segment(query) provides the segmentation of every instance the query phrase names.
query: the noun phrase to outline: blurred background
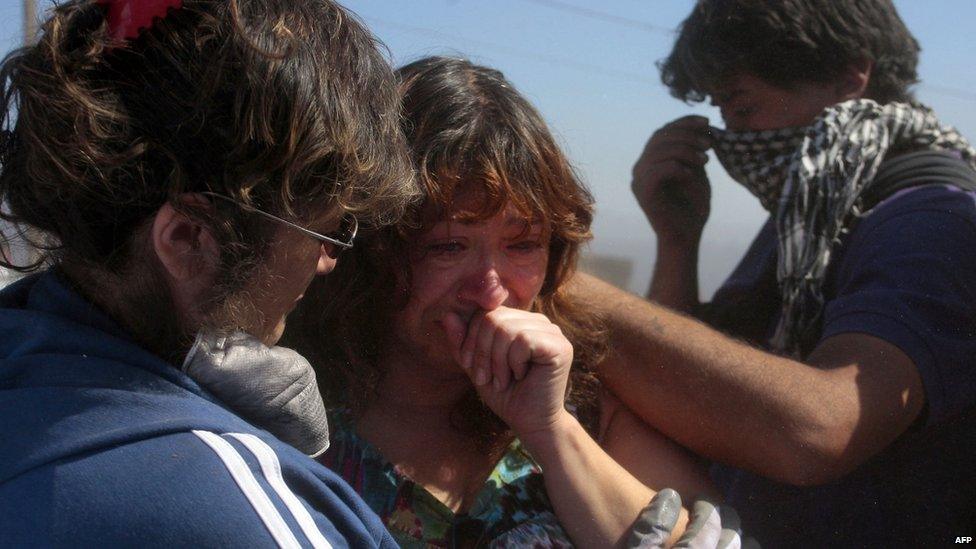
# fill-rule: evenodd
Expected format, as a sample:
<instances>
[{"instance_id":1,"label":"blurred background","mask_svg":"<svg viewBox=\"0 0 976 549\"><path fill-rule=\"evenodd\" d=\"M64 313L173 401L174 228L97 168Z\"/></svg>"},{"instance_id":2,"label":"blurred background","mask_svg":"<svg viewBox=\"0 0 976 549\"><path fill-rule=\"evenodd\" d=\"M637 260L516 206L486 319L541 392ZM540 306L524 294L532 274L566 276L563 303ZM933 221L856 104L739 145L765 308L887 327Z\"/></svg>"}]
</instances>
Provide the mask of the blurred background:
<instances>
[{"instance_id":1,"label":"blurred background","mask_svg":"<svg viewBox=\"0 0 976 549\"><path fill-rule=\"evenodd\" d=\"M584 267L637 294L646 291L654 259L655 237L629 190L631 167L653 130L675 118L692 113L709 117L713 125L722 125L717 109L705 105L687 105L671 97L660 83L656 63L670 52L675 29L695 4L690 0L339 0L358 15L388 47L392 62L397 66L426 55L458 55L501 70L539 109L598 201L593 240L584 257ZM898 11L922 46L918 99L934 108L944 122L953 125L971 139L976 140L976 32L976 0L894 0ZM701 251L700 273L702 298L707 299L730 272L768 215L751 195L728 178L712 156L707 170L713 186L712 215L705 229ZM32 36L38 20L53 5L51 0L0 0L0 51L15 49Z\"/></svg>"}]
</instances>

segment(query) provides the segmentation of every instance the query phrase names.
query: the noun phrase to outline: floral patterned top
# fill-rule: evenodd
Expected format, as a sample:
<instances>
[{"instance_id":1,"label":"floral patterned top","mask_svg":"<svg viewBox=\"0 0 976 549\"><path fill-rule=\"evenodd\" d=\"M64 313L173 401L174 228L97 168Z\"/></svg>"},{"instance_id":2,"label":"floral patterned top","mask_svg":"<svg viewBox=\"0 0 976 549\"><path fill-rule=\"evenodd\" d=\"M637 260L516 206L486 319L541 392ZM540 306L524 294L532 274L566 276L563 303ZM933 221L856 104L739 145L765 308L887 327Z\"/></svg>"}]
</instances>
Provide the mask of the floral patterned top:
<instances>
[{"instance_id":1,"label":"floral patterned top","mask_svg":"<svg viewBox=\"0 0 976 549\"><path fill-rule=\"evenodd\" d=\"M397 542L404 548L457 547L573 547L568 536L559 523L545 490L541 469L515 439L490 474L467 513L456 514L422 487L405 476L369 443L355 434L347 413L330 413L330 425L333 429L331 446L319 460L344 478L364 499L371 509L379 515Z\"/></svg>"}]
</instances>

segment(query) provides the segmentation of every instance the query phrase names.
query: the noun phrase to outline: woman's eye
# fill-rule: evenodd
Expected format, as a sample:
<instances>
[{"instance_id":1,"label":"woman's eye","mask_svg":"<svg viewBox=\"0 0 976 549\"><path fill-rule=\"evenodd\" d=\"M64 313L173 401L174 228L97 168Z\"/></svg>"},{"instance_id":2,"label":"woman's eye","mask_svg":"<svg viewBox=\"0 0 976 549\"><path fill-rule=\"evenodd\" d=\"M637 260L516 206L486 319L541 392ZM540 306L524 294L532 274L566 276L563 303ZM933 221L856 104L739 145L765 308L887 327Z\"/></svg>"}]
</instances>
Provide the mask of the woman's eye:
<instances>
[{"instance_id":1,"label":"woman's eye","mask_svg":"<svg viewBox=\"0 0 976 549\"><path fill-rule=\"evenodd\" d=\"M428 253L436 255L448 255L461 252L465 249L463 243L456 241L447 241L445 242L438 242L427 245L426 249Z\"/></svg>"},{"instance_id":2,"label":"woman's eye","mask_svg":"<svg viewBox=\"0 0 976 549\"><path fill-rule=\"evenodd\" d=\"M542 249L543 246L541 242L536 240L523 240L509 245L509 249L521 253L527 253L536 251Z\"/></svg>"}]
</instances>

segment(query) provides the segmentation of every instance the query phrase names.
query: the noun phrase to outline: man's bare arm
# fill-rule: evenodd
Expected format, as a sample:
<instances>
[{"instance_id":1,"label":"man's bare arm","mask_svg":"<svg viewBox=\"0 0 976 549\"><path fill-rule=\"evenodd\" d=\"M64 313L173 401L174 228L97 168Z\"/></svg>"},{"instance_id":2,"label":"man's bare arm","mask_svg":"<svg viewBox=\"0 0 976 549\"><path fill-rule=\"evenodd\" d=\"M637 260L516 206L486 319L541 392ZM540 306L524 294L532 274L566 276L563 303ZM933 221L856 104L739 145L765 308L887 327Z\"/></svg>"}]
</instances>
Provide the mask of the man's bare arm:
<instances>
[{"instance_id":1,"label":"man's bare arm","mask_svg":"<svg viewBox=\"0 0 976 549\"><path fill-rule=\"evenodd\" d=\"M579 274L570 287L575 297L604 314L610 327L613 353L598 371L605 384L638 415L656 429L702 455L793 485L815 485L841 477L892 442L917 418L924 405L923 385L912 361L898 348L878 338L862 334L843 334L827 339L812 353L807 364L758 350L724 335L697 321L618 289L591 276Z\"/></svg>"}]
</instances>

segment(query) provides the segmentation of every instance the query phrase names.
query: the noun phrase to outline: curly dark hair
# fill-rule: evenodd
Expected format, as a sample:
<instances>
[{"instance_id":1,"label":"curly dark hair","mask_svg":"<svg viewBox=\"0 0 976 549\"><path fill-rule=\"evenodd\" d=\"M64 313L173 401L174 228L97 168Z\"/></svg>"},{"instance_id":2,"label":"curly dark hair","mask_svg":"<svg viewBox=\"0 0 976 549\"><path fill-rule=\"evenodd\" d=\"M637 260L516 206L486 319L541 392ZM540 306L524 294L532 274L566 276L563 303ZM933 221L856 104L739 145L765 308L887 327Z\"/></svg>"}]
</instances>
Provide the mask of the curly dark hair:
<instances>
[{"instance_id":1,"label":"curly dark hair","mask_svg":"<svg viewBox=\"0 0 976 549\"><path fill-rule=\"evenodd\" d=\"M848 67L857 62L870 61L873 66L865 96L882 103L912 100L910 86L917 82L918 43L906 27L890 0L699 0L690 15L681 25L679 35L669 56L659 64L663 83L669 87L672 95L685 101L698 102L705 100L709 91L736 74L749 73L767 82L787 89L800 82L827 82L837 80Z\"/></svg>"},{"instance_id":2,"label":"curly dark hair","mask_svg":"<svg viewBox=\"0 0 976 549\"><path fill-rule=\"evenodd\" d=\"M408 275L411 244L449 213L471 221L490 219L510 203L528 219L540 219L552 233L545 282L531 309L544 314L561 328L575 348L569 403L577 407L585 424L593 422L596 412L596 381L590 369L603 357L607 347L606 333L601 322L566 295L562 287L574 272L581 245L589 239L594 201L559 148L541 116L498 71L455 58L428 57L398 69L404 113L404 127L425 197L408 215L408 222L368 235L328 278L314 282L290 320L286 341L308 356L317 370L322 392L330 402L361 411L370 403L383 370L379 360L391 341L392 315L408 301L402 281ZM473 389L455 414L455 420L489 444L507 429L479 402Z\"/></svg>"},{"instance_id":3,"label":"curly dark hair","mask_svg":"<svg viewBox=\"0 0 976 549\"><path fill-rule=\"evenodd\" d=\"M37 44L10 53L0 66L3 142L0 152L0 200L6 205L0 218L31 230L34 244L46 251L43 261L57 265L89 297L111 311L125 308L126 285L146 273L132 268L153 259L145 256L146 224L165 202L210 226L222 245L221 269L226 292L243 286L266 253L275 226L225 200L200 213L177 199L183 193L214 191L296 222L317 227L347 210L376 223L393 222L418 194L399 122L395 78L374 37L356 18L332 0L186 0L135 38L119 44L108 34L107 7L93 0L70 0L57 6L43 25ZM26 271L41 265L18 266L4 258L3 265Z\"/></svg>"}]
</instances>

